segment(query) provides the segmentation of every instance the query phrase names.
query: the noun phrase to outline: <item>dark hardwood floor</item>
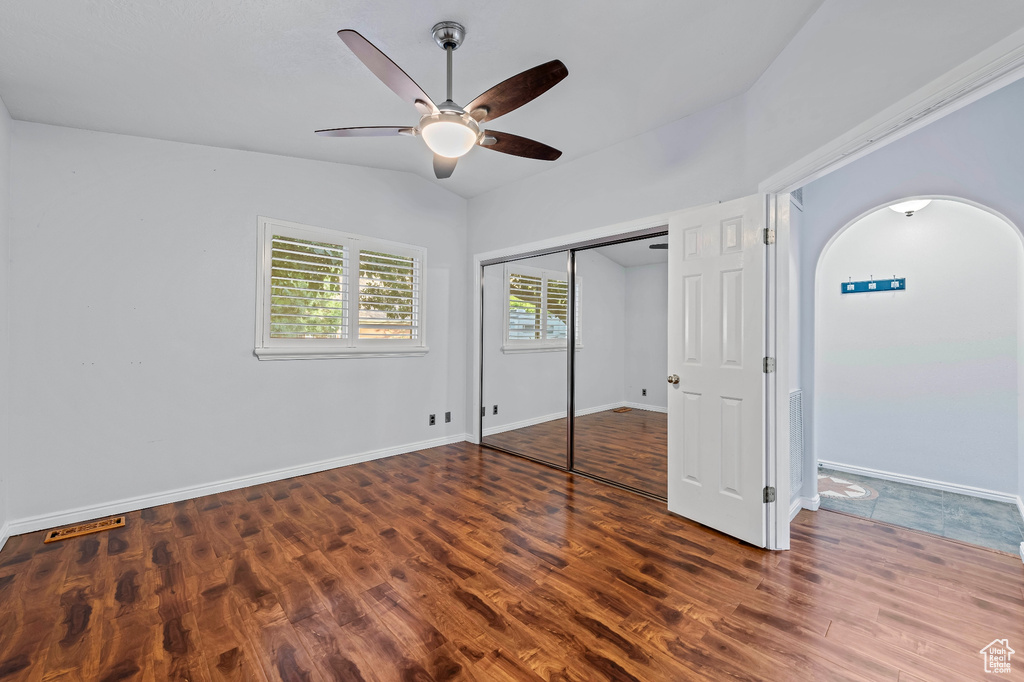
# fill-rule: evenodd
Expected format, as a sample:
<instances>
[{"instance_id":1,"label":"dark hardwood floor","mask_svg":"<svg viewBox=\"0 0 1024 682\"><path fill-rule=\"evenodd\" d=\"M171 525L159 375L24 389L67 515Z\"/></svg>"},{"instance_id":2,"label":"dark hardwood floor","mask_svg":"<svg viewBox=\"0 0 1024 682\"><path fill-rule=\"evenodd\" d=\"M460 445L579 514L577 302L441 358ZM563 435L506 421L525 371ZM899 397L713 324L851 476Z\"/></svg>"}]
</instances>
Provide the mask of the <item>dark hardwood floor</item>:
<instances>
[{"instance_id":1,"label":"dark hardwood floor","mask_svg":"<svg viewBox=\"0 0 1024 682\"><path fill-rule=\"evenodd\" d=\"M979 650L995 638L1006 638L1019 652L1024 644L1024 569L1019 558L835 513L802 513L794 523L791 552L761 551L666 512L658 502L487 449L462 443L131 513L124 528L46 545L41 532L12 538L0 555L0 681L13 680L702 680L986 680Z\"/></svg>"},{"instance_id":2,"label":"dark hardwood floor","mask_svg":"<svg viewBox=\"0 0 1024 682\"><path fill-rule=\"evenodd\" d=\"M627 412L616 413L610 410L576 417L574 464L576 470L617 482L665 498L667 494L667 414L645 410L634 409ZM566 446L566 419L559 419L485 437L486 444L564 466Z\"/></svg>"},{"instance_id":3,"label":"dark hardwood floor","mask_svg":"<svg viewBox=\"0 0 1024 682\"><path fill-rule=\"evenodd\" d=\"M564 467L566 463L567 435L567 426L565 417L483 437L483 444L499 448Z\"/></svg>"},{"instance_id":4,"label":"dark hardwood floor","mask_svg":"<svg viewBox=\"0 0 1024 682\"><path fill-rule=\"evenodd\" d=\"M628 412L618 413L607 411L576 417L575 429L574 466L576 470L594 475L663 497L667 497L667 414L645 410L634 409Z\"/></svg>"}]
</instances>

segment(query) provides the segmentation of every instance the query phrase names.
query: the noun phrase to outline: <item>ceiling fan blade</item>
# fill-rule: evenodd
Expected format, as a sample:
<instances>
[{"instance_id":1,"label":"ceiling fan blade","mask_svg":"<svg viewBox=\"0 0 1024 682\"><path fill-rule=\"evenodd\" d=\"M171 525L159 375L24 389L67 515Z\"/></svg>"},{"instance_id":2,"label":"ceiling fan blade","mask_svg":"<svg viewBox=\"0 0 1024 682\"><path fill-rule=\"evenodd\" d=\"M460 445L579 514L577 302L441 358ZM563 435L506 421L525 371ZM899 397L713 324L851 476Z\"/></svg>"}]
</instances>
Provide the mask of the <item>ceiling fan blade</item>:
<instances>
[{"instance_id":1,"label":"ceiling fan blade","mask_svg":"<svg viewBox=\"0 0 1024 682\"><path fill-rule=\"evenodd\" d=\"M495 119L535 99L565 78L568 74L568 70L560 60L554 60L523 72L502 82L483 93L466 106L465 110L479 121Z\"/></svg>"},{"instance_id":2,"label":"ceiling fan blade","mask_svg":"<svg viewBox=\"0 0 1024 682\"><path fill-rule=\"evenodd\" d=\"M562 152L547 145L530 139L489 129L484 134L484 138L479 144L485 148L507 154L528 158L549 161L557 160L561 156Z\"/></svg>"},{"instance_id":3,"label":"ceiling fan blade","mask_svg":"<svg viewBox=\"0 0 1024 682\"><path fill-rule=\"evenodd\" d=\"M353 30L340 30L337 35L353 52L378 78L401 98L417 108L421 114L435 114L439 111L427 94L395 63L359 33Z\"/></svg>"},{"instance_id":4,"label":"ceiling fan blade","mask_svg":"<svg viewBox=\"0 0 1024 682\"><path fill-rule=\"evenodd\" d=\"M449 158L434 154L433 166L435 175L438 179L445 179L450 177L453 173L457 164L458 158Z\"/></svg>"},{"instance_id":5,"label":"ceiling fan blade","mask_svg":"<svg viewBox=\"0 0 1024 682\"><path fill-rule=\"evenodd\" d=\"M407 135L413 135L415 131L409 127L381 126L371 126L369 127L350 127L331 129L326 129L314 131L318 135L328 137L373 137Z\"/></svg>"}]
</instances>

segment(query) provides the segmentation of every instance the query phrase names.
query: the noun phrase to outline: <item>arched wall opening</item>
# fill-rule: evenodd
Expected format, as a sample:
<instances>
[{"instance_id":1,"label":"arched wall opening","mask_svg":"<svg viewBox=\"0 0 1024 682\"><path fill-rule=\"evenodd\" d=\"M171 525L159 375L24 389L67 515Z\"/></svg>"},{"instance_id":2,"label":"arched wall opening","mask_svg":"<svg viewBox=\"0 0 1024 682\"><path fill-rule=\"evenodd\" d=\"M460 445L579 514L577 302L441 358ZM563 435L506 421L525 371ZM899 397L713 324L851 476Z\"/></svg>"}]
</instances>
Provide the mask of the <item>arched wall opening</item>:
<instances>
[{"instance_id":1,"label":"arched wall opening","mask_svg":"<svg viewBox=\"0 0 1024 682\"><path fill-rule=\"evenodd\" d=\"M956 197L932 197L932 202L909 218L882 205L856 218L831 237L819 256L814 285L814 448L818 461L937 482L975 491L1017 495L1021 462L1019 412L1022 378L1021 338L1024 238L1013 224L993 211ZM906 290L842 294L841 283L851 280L887 280L906 277Z\"/></svg>"}]
</instances>

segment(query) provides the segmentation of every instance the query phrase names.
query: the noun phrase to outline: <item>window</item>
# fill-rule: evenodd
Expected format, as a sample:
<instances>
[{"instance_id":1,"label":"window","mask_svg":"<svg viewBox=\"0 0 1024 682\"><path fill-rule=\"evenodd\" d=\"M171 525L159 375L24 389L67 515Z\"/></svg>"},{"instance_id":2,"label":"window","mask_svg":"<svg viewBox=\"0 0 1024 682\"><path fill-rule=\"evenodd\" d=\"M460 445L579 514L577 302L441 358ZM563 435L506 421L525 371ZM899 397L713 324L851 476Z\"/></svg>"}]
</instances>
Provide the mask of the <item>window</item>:
<instances>
[{"instance_id":1,"label":"window","mask_svg":"<svg viewBox=\"0 0 1024 682\"><path fill-rule=\"evenodd\" d=\"M284 359L365 356L421 355L426 353L422 306L426 249L330 230L259 218L260 270L257 309L256 355L261 359Z\"/></svg>"},{"instance_id":2,"label":"window","mask_svg":"<svg viewBox=\"0 0 1024 682\"><path fill-rule=\"evenodd\" d=\"M506 299L505 335L502 350L506 352L524 352L565 349L568 336L568 285L566 272L545 270L512 264L505 267ZM581 346L579 305L577 306L576 329L576 348ZM576 289L577 301L580 295L580 281L577 277Z\"/></svg>"}]
</instances>

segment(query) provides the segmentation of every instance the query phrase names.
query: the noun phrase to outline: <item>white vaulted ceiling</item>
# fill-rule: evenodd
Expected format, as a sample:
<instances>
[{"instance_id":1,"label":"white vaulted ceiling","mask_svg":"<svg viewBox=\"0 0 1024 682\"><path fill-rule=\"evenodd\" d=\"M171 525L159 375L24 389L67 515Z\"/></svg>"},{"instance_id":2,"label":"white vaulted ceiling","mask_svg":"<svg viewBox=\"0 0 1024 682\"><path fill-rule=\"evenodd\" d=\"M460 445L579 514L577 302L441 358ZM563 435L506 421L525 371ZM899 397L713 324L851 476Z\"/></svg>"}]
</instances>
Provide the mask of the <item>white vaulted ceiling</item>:
<instances>
[{"instance_id":1,"label":"white vaulted ceiling","mask_svg":"<svg viewBox=\"0 0 1024 682\"><path fill-rule=\"evenodd\" d=\"M539 99L493 123L496 129L536 139L563 150L562 164L729 99L749 88L822 2L816 0L710 2L706 0L568 1L534 0L498 1L341 0L163 0L10 0L0 10L0 95L15 119L73 127L412 172L468 198L547 169L551 164L475 149L463 159L451 180L434 181L428 152L420 140L406 138L326 139L312 135L317 128L368 125L415 125L418 115L376 79L336 37L336 30L354 27L398 63L437 101L444 100L445 59L429 31L437 20L456 20L467 26L467 42L454 55L455 100L463 104L501 80L548 60L559 58L569 67L569 77Z\"/></svg>"}]
</instances>

